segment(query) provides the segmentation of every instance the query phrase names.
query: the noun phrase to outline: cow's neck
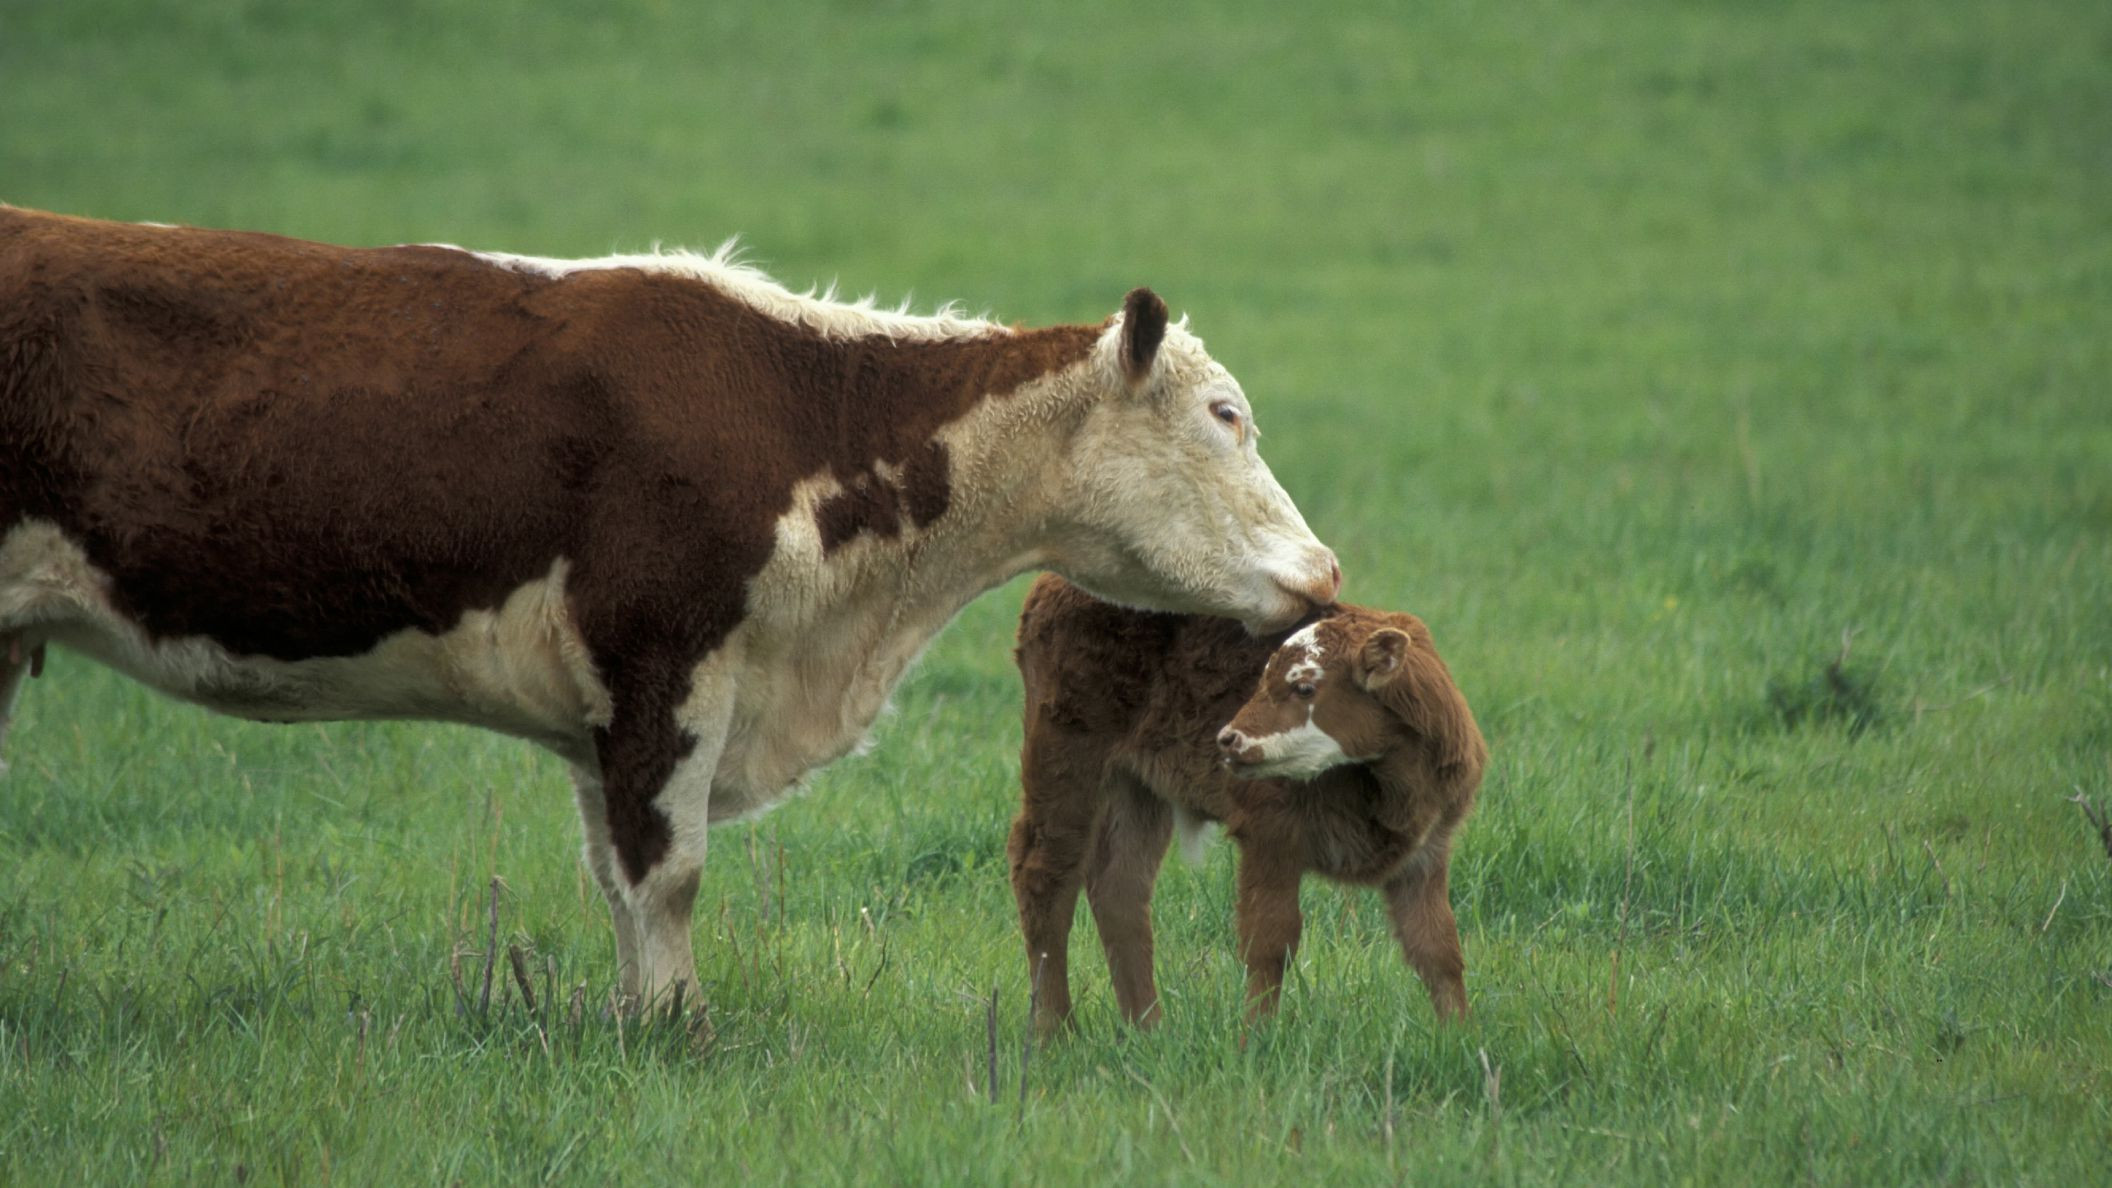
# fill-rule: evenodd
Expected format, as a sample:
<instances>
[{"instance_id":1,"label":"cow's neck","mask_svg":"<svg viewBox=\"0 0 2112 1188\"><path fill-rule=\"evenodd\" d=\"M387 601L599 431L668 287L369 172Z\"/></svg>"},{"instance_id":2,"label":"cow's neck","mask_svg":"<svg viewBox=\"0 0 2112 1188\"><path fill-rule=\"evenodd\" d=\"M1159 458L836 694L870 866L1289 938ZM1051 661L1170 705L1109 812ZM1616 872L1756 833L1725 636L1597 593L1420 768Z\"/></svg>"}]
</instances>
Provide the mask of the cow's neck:
<instances>
[{"instance_id":1,"label":"cow's neck","mask_svg":"<svg viewBox=\"0 0 2112 1188\"><path fill-rule=\"evenodd\" d=\"M715 819L765 808L808 772L858 746L919 654L969 601L1013 577L1046 564L1043 535L1067 435L1077 422L1063 410L1077 399L1081 376L1061 371L1008 396L984 401L937 433L949 460L950 499L946 514L927 526L905 525L898 535L865 534L829 549L821 544L814 512L842 487L832 475L818 475L803 483L778 529L779 550L750 587L749 617L733 639L745 672L713 805Z\"/></svg>"}]
</instances>

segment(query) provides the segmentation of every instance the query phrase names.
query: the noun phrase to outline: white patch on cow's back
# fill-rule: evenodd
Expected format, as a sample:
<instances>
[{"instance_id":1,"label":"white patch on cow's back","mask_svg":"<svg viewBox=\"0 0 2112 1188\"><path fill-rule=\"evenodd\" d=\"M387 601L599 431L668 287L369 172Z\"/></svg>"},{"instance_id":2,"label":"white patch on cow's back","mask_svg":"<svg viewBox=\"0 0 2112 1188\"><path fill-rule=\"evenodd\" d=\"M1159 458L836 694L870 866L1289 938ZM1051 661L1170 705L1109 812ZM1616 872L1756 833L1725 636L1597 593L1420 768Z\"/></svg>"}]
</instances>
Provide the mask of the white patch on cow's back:
<instances>
[{"instance_id":1,"label":"white patch on cow's back","mask_svg":"<svg viewBox=\"0 0 2112 1188\"><path fill-rule=\"evenodd\" d=\"M1008 327L987 319L964 316L952 302L929 315L911 315L907 299L893 309L880 308L872 294L855 300L840 299L833 283L825 288L797 294L741 258L738 238L729 238L711 253L655 249L649 252L580 259L558 259L499 252L469 251L471 255L513 270L556 279L580 271L630 268L682 276L702 281L776 319L836 339L882 337L894 340L932 340L982 337L1013 332Z\"/></svg>"},{"instance_id":2,"label":"white patch on cow's back","mask_svg":"<svg viewBox=\"0 0 2112 1188\"><path fill-rule=\"evenodd\" d=\"M609 722L613 708L569 612L564 590L568 564L559 558L546 577L524 583L495 608L468 611L447 633L435 635L409 629L393 633L362 654L290 661L238 654L203 636L155 639L115 608L109 593L112 582L60 528L34 519L17 525L0 540L0 633L61 644L170 694L232 715L272 721L410 718L463 722L530 738L576 761L591 761L591 728Z\"/></svg>"}]
</instances>

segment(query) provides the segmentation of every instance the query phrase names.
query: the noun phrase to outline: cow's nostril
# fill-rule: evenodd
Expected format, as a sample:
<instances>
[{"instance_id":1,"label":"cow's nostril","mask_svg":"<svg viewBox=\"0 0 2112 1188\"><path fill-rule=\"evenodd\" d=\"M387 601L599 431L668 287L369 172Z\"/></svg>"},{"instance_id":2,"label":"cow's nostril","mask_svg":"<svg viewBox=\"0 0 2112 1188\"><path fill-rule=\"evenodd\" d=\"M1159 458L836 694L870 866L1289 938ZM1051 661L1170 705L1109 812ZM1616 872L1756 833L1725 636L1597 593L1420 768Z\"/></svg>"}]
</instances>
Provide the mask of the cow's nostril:
<instances>
[{"instance_id":1,"label":"cow's nostril","mask_svg":"<svg viewBox=\"0 0 2112 1188\"><path fill-rule=\"evenodd\" d=\"M1229 726L1221 731L1217 737L1217 743L1220 748L1228 753L1236 753L1243 748L1243 739L1239 731Z\"/></svg>"}]
</instances>

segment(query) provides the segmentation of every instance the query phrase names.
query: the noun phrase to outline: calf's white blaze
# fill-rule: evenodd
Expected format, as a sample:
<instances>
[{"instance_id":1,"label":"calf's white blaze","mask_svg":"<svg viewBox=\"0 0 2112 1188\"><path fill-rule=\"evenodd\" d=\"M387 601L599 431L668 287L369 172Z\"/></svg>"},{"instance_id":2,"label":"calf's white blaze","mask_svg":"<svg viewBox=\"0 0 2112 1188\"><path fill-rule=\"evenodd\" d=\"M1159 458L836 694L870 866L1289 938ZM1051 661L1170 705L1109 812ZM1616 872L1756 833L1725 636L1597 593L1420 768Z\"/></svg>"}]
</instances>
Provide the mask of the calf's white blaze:
<instances>
[{"instance_id":1,"label":"calf's white blaze","mask_svg":"<svg viewBox=\"0 0 2112 1188\"><path fill-rule=\"evenodd\" d=\"M1318 640L1317 624L1310 624L1288 637L1281 646L1286 649L1296 649L1302 654L1297 662L1286 670L1285 679L1288 684L1312 683L1316 684L1324 678L1324 649Z\"/></svg>"},{"instance_id":2,"label":"calf's white blaze","mask_svg":"<svg viewBox=\"0 0 2112 1188\"><path fill-rule=\"evenodd\" d=\"M1248 740L1248 746L1260 750L1261 762L1241 766L1241 774L1259 777L1291 779L1308 779L1337 766L1354 761L1331 735L1314 723L1309 708L1307 721L1290 730Z\"/></svg>"}]
</instances>

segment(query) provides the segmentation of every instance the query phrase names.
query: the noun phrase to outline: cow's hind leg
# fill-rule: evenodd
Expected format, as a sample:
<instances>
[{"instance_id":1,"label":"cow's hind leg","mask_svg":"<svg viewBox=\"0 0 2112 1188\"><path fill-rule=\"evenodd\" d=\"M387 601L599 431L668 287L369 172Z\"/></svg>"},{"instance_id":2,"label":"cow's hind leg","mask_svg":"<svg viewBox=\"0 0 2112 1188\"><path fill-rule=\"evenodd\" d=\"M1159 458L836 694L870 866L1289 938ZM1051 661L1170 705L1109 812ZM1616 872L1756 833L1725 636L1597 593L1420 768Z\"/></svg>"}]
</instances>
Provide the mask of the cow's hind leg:
<instances>
[{"instance_id":1,"label":"cow's hind leg","mask_svg":"<svg viewBox=\"0 0 2112 1188\"><path fill-rule=\"evenodd\" d=\"M1384 889L1394 930L1405 958L1425 984L1439 1019L1447 1021L1462 1019L1469 1012L1463 977L1464 963L1455 917L1449 901L1448 874L1449 856L1442 841L1420 854Z\"/></svg>"},{"instance_id":2,"label":"cow's hind leg","mask_svg":"<svg viewBox=\"0 0 2112 1188\"><path fill-rule=\"evenodd\" d=\"M617 856L611 841L606 803L600 776L576 765L572 774L583 830L583 862L594 878L608 906L615 936L621 999L628 1006L637 1002L641 990L637 930L620 875Z\"/></svg>"},{"instance_id":3,"label":"cow's hind leg","mask_svg":"<svg viewBox=\"0 0 2112 1188\"><path fill-rule=\"evenodd\" d=\"M8 769L5 754L5 744L11 723L13 708L25 679L34 668L41 668L42 645L29 645L18 635L0 635L0 776L4 776Z\"/></svg>"},{"instance_id":4,"label":"cow's hind leg","mask_svg":"<svg viewBox=\"0 0 2112 1188\"><path fill-rule=\"evenodd\" d=\"M1119 1008L1127 1021L1145 1028L1157 1023L1160 1015L1153 971L1154 947L1150 903L1155 881L1169 844L1173 820L1170 807L1134 780L1116 779L1098 834L1098 841L1086 875L1086 893L1107 958Z\"/></svg>"}]
</instances>

